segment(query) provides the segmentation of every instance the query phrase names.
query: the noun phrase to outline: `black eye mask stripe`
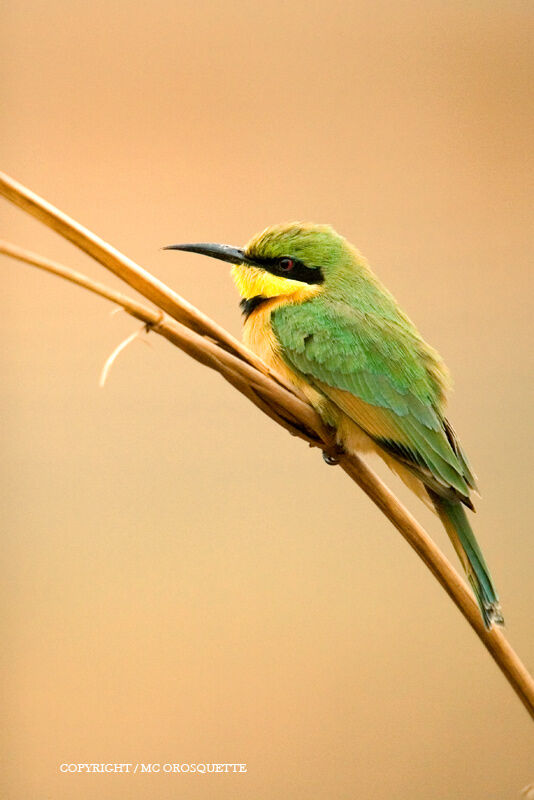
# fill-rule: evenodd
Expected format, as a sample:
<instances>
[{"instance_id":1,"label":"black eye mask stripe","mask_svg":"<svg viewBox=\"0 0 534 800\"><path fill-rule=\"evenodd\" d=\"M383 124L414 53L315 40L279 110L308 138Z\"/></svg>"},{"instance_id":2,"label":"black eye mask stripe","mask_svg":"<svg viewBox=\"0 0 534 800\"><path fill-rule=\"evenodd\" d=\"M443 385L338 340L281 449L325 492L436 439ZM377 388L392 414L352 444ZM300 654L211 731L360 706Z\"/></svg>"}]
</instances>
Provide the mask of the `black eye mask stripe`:
<instances>
[{"instance_id":1,"label":"black eye mask stripe","mask_svg":"<svg viewBox=\"0 0 534 800\"><path fill-rule=\"evenodd\" d=\"M301 262L295 259L290 256L278 258L267 258L252 256L250 258L251 264L259 266L274 275L287 278L309 284L320 284L324 282L324 277L320 267L312 268L308 267ZM284 258L291 259L294 263L293 268L289 270L281 268L280 261Z\"/></svg>"}]
</instances>

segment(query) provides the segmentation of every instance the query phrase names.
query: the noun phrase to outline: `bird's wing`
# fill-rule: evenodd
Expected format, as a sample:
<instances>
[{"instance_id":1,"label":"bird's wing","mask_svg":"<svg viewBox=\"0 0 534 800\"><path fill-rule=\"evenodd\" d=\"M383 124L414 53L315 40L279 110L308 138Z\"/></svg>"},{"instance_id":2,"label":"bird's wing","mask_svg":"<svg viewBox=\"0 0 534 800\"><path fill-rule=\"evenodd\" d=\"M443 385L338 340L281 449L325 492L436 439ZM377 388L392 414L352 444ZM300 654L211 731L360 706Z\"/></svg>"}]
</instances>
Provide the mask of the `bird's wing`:
<instances>
[{"instance_id":1,"label":"bird's wing","mask_svg":"<svg viewBox=\"0 0 534 800\"><path fill-rule=\"evenodd\" d=\"M344 302L322 301L277 308L272 315L273 330L280 344L282 356L289 366L302 375L364 430L379 446L407 465L433 490L447 494L452 489L463 498L468 498L470 488L474 488L474 478L452 430L440 412L443 401L447 373L437 354L403 321L360 312Z\"/></svg>"}]
</instances>

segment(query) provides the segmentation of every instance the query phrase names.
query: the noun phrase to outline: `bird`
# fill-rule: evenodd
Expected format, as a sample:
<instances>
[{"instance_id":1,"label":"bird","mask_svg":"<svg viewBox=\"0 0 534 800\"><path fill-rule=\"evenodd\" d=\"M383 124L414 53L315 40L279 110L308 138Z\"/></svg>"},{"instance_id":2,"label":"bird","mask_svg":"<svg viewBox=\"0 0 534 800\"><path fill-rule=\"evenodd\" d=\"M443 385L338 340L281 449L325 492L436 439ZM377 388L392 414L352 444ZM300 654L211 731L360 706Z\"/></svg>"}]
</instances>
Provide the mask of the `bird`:
<instances>
[{"instance_id":1,"label":"bird","mask_svg":"<svg viewBox=\"0 0 534 800\"><path fill-rule=\"evenodd\" d=\"M471 494L477 489L474 476L454 430L444 412L451 384L450 374L438 352L430 346L379 279L359 251L329 225L297 222L272 225L252 237L243 248L206 242L170 245L164 248L205 255L231 264L231 274L241 297L240 306L244 317L243 342L263 361L302 392L326 424L335 430L337 447L348 454L376 452L409 488L439 516L463 567L477 601L486 628L504 624L497 591L465 510L474 510Z\"/></svg>"}]
</instances>

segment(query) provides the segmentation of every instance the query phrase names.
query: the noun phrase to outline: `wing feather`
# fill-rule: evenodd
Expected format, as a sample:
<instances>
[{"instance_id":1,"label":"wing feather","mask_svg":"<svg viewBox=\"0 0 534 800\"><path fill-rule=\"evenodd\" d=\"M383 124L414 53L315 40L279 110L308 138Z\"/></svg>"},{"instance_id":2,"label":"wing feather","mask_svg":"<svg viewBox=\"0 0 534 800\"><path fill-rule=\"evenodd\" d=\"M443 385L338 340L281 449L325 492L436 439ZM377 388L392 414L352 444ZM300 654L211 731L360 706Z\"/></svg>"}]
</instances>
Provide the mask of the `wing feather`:
<instances>
[{"instance_id":1,"label":"wing feather","mask_svg":"<svg viewBox=\"0 0 534 800\"><path fill-rule=\"evenodd\" d=\"M272 317L273 330L280 344L282 358L363 429L377 444L409 465L427 485L450 495L451 488L466 499L475 482L464 455L451 428L442 413L448 378L446 370L438 355L419 336L413 327L368 312L364 313L341 301L334 302L316 298L297 306L283 306L274 311Z\"/></svg>"}]
</instances>

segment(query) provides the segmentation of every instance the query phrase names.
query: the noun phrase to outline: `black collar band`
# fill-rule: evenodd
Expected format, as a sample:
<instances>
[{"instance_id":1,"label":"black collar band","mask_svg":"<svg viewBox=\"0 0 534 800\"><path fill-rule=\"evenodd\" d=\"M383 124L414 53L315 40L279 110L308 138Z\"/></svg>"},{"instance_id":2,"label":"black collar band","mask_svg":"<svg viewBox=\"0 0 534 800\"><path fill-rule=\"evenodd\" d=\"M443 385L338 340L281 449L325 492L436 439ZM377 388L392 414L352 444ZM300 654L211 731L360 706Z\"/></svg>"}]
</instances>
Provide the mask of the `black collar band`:
<instances>
[{"instance_id":1,"label":"black collar band","mask_svg":"<svg viewBox=\"0 0 534 800\"><path fill-rule=\"evenodd\" d=\"M240 307L243 314L246 319L262 304L270 298L261 295L257 295L249 299L243 298L240 302Z\"/></svg>"}]
</instances>

